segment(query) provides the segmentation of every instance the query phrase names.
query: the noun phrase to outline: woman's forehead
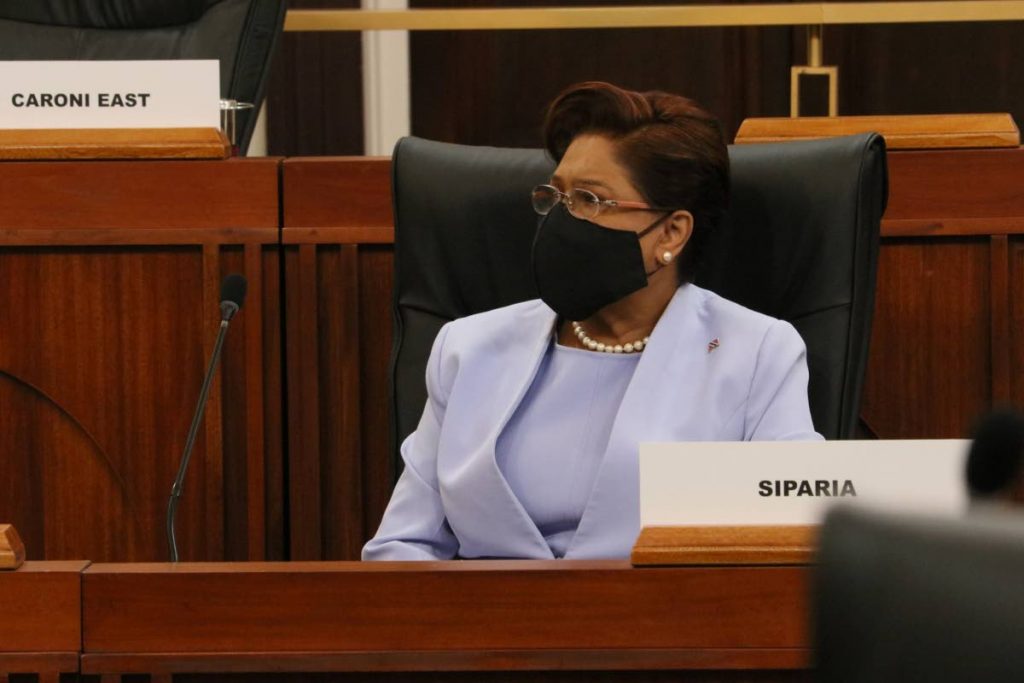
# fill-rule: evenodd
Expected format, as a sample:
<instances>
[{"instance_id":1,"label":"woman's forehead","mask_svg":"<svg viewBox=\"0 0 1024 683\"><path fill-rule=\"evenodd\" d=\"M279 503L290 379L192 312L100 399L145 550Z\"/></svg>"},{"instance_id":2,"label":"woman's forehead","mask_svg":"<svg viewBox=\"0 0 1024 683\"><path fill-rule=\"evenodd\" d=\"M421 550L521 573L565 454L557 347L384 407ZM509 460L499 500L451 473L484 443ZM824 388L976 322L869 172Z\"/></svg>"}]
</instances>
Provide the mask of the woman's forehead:
<instances>
[{"instance_id":1,"label":"woman's forehead","mask_svg":"<svg viewBox=\"0 0 1024 683\"><path fill-rule=\"evenodd\" d=\"M617 144L603 135L585 134L576 137L567 149L552 178L559 181L569 182L575 185L590 185L612 189L624 188L630 185L627 170L616 160Z\"/></svg>"}]
</instances>

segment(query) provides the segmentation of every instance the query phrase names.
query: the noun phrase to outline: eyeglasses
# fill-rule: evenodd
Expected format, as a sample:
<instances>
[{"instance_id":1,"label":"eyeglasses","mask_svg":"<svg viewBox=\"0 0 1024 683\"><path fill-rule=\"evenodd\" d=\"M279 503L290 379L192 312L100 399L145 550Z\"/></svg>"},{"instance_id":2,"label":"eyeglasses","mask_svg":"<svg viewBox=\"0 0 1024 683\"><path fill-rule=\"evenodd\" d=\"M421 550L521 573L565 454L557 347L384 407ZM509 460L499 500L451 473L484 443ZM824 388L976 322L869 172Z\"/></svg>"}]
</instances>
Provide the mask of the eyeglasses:
<instances>
[{"instance_id":1,"label":"eyeglasses","mask_svg":"<svg viewBox=\"0 0 1024 683\"><path fill-rule=\"evenodd\" d=\"M531 196L533 208L540 215L547 215L558 203L563 202L570 213L578 218L588 220L598 216L603 209L608 207L622 209L656 211L672 211L672 209L651 206L643 202L608 199L601 199L591 191L585 189L573 188L567 194L552 185L542 184L534 187Z\"/></svg>"}]
</instances>

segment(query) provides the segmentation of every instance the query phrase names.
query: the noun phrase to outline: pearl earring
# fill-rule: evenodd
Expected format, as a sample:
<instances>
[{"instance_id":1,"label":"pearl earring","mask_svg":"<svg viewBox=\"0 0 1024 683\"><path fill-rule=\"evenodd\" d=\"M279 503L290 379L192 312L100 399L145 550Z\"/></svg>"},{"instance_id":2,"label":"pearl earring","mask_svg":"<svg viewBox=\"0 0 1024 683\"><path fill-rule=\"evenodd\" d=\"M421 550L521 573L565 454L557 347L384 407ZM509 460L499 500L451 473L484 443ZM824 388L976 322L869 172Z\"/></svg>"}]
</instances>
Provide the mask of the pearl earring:
<instances>
[{"instance_id":1,"label":"pearl earring","mask_svg":"<svg viewBox=\"0 0 1024 683\"><path fill-rule=\"evenodd\" d=\"M667 264L671 262L673 258L673 254L669 251L665 251L663 255L663 261Z\"/></svg>"}]
</instances>

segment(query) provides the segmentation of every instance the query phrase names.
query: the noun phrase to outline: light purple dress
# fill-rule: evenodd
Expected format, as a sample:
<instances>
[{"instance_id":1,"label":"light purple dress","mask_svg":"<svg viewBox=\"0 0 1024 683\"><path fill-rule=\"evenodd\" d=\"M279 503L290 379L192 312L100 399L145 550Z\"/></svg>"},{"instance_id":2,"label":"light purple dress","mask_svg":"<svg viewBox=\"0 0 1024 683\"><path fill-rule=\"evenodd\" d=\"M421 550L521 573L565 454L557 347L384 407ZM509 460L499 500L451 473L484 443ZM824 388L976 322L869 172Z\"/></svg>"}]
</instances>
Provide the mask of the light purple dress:
<instances>
[{"instance_id":1,"label":"light purple dress","mask_svg":"<svg viewBox=\"0 0 1024 683\"><path fill-rule=\"evenodd\" d=\"M615 417L641 354L616 354L590 351L551 344L527 393L498 439L496 446L497 463L508 484L544 537L555 557L563 557L576 531L593 487ZM559 421L550 420L550 415L559 415Z\"/></svg>"}]
</instances>

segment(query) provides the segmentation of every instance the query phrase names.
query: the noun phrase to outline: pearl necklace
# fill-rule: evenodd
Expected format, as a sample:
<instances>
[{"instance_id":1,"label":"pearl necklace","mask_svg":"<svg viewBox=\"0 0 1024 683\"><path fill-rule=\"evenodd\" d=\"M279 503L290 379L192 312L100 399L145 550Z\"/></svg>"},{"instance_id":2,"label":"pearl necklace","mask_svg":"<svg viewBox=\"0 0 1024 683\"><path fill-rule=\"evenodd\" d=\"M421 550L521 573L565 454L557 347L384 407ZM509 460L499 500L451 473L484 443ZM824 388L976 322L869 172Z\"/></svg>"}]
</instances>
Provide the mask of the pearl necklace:
<instances>
[{"instance_id":1,"label":"pearl necklace","mask_svg":"<svg viewBox=\"0 0 1024 683\"><path fill-rule=\"evenodd\" d=\"M649 336L645 336L642 340L637 341L620 345L614 345L601 343L589 337L579 323L575 321L571 321L572 327L575 334L583 346L594 351L610 353L628 353L641 352L649 342Z\"/></svg>"}]
</instances>

